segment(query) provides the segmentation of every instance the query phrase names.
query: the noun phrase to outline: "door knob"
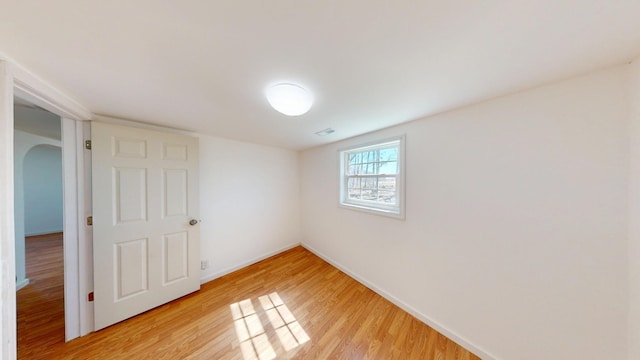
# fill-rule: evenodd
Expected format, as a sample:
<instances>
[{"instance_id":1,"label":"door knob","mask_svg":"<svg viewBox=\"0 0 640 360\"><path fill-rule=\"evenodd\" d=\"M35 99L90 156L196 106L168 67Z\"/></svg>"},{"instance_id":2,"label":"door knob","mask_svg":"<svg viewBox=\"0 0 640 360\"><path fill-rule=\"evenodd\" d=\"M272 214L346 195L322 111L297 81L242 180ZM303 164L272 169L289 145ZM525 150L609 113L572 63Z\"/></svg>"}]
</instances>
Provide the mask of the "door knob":
<instances>
[{"instance_id":1,"label":"door knob","mask_svg":"<svg viewBox=\"0 0 640 360\"><path fill-rule=\"evenodd\" d=\"M195 226L199 221L195 219L191 219L189 222L189 223L191 226Z\"/></svg>"}]
</instances>

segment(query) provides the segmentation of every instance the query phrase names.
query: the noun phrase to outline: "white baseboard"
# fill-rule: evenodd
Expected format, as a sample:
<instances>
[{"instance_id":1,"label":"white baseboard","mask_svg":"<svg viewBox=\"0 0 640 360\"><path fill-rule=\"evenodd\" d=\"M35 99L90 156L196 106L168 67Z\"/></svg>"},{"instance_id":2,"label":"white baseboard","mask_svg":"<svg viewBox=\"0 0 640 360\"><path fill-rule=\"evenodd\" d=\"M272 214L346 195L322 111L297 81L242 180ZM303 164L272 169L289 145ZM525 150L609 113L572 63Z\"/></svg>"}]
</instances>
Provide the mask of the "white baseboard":
<instances>
[{"instance_id":1,"label":"white baseboard","mask_svg":"<svg viewBox=\"0 0 640 360\"><path fill-rule=\"evenodd\" d=\"M212 274L200 278L200 283L202 284L216 279L248 266L256 263L265 259L296 247L302 245L299 243L294 243L296 244L289 245L279 249L260 256L247 261L232 267L227 268Z\"/></svg>"},{"instance_id":2,"label":"white baseboard","mask_svg":"<svg viewBox=\"0 0 640 360\"><path fill-rule=\"evenodd\" d=\"M25 237L36 236L49 234L62 233L63 231L63 229L49 229L51 230L46 230L29 233L25 233Z\"/></svg>"},{"instance_id":3,"label":"white baseboard","mask_svg":"<svg viewBox=\"0 0 640 360\"><path fill-rule=\"evenodd\" d=\"M16 291L17 291L23 288L29 284L29 279L26 279L26 278L16 283Z\"/></svg>"},{"instance_id":4,"label":"white baseboard","mask_svg":"<svg viewBox=\"0 0 640 360\"><path fill-rule=\"evenodd\" d=\"M481 358L486 360L493 359L498 359L465 338L457 334L438 322L431 319L406 303L378 287L371 282L358 275L346 267L342 265L305 243L301 243L302 246L357 281L410 314L453 341Z\"/></svg>"}]
</instances>

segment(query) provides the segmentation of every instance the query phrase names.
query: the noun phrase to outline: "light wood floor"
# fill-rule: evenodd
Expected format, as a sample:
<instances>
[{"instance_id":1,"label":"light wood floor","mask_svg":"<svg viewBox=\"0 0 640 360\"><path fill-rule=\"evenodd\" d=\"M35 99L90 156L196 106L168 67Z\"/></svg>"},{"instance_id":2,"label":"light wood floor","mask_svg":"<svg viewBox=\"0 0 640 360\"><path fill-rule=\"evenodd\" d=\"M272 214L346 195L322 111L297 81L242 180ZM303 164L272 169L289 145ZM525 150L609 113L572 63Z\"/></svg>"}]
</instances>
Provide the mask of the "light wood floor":
<instances>
[{"instance_id":1,"label":"light wood floor","mask_svg":"<svg viewBox=\"0 0 640 360\"><path fill-rule=\"evenodd\" d=\"M60 235L57 239L48 235L27 239L27 272L32 284L18 292L18 353L20 359L237 359L478 359L473 355L303 248L298 247L203 285L200 291L100 331L65 344L63 340L62 259Z\"/></svg>"},{"instance_id":2,"label":"light wood floor","mask_svg":"<svg viewBox=\"0 0 640 360\"><path fill-rule=\"evenodd\" d=\"M27 277L31 283L17 292L17 303L18 355L19 359L44 358L48 348L64 343L64 302L62 233L28 237L25 242L26 263Z\"/></svg>"}]
</instances>

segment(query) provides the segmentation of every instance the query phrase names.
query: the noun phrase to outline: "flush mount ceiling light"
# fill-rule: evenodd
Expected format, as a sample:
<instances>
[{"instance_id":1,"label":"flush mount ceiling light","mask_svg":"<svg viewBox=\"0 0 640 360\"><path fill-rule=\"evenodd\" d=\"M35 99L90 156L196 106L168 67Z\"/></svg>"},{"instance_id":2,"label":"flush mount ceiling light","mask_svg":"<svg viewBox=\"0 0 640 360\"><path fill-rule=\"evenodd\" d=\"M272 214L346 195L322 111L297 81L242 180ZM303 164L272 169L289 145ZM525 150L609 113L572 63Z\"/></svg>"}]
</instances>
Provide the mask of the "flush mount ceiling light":
<instances>
[{"instance_id":1,"label":"flush mount ceiling light","mask_svg":"<svg viewBox=\"0 0 640 360\"><path fill-rule=\"evenodd\" d=\"M304 114L309 111L313 102L313 98L310 92L301 86L290 83L278 83L267 88L266 92L266 96L271 106L276 110L288 116L298 116Z\"/></svg>"}]
</instances>

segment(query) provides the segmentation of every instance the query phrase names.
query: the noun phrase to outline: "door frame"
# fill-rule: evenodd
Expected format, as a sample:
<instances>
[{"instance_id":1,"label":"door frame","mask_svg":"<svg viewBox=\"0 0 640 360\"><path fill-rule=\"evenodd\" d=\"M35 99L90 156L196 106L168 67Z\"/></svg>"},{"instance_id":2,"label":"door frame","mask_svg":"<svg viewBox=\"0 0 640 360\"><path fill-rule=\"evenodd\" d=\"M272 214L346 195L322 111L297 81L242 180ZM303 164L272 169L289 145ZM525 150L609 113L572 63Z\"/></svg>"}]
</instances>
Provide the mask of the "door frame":
<instances>
[{"instance_id":1,"label":"door frame","mask_svg":"<svg viewBox=\"0 0 640 360\"><path fill-rule=\"evenodd\" d=\"M84 292L88 288L92 288L92 260L84 256L92 240L83 220L86 214L85 167L83 146L85 122L94 116L91 112L75 101L12 60L0 54L0 135L5 147L0 150L0 164L3 174L0 178L0 223L0 257L2 264L2 284L0 288L1 319L2 323L0 330L3 340L0 352L1 358L12 359L16 358L16 313L15 290L15 273L13 177L13 97L18 96L61 117L63 154L64 214L64 259L65 337L67 341L85 334L93 330L93 309Z\"/></svg>"}]
</instances>

